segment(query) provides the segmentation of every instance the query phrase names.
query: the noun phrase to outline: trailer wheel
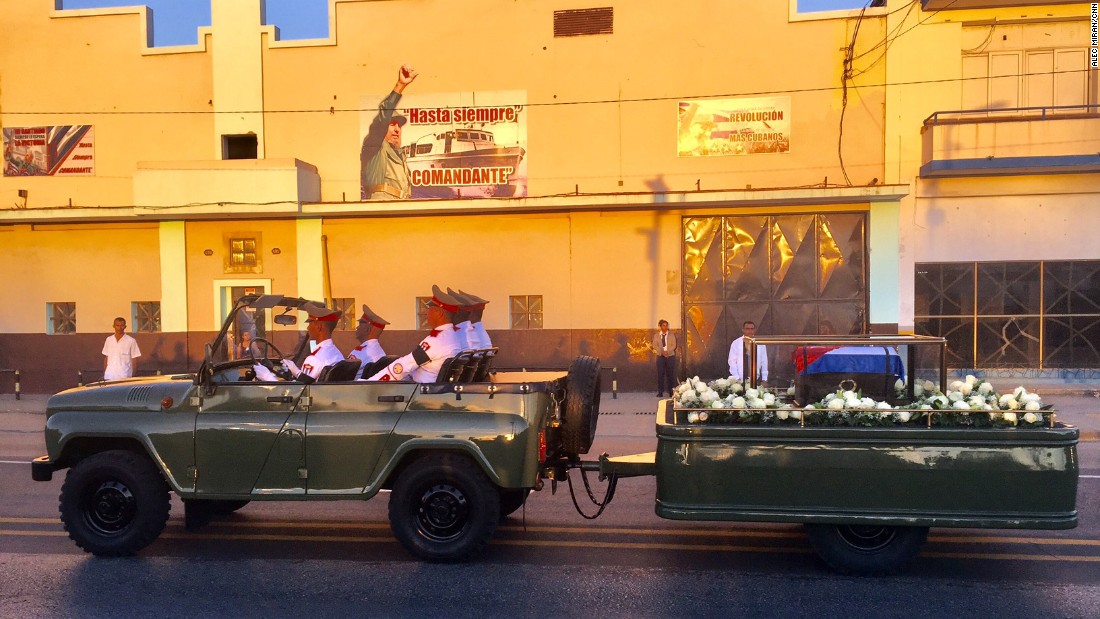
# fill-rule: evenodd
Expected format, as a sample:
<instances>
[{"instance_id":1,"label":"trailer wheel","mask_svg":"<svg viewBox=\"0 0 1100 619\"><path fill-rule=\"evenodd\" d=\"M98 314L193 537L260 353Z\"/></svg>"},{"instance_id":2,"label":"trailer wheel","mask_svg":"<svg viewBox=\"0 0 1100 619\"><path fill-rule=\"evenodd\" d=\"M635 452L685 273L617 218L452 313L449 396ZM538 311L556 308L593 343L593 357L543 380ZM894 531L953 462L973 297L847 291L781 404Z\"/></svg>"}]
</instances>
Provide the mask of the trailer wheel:
<instances>
[{"instance_id":1,"label":"trailer wheel","mask_svg":"<svg viewBox=\"0 0 1100 619\"><path fill-rule=\"evenodd\" d=\"M170 511L169 488L159 470L147 457L130 452L117 450L98 453L82 460L70 469L62 486L59 502L61 520L71 539L83 550L99 556L126 556L134 554L154 541L164 529Z\"/></svg>"},{"instance_id":2,"label":"trailer wheel","mask_svg":"<svg viewBox=\"0 0 1100 619\"><path fill-rule=\"evenodd\" d=\"M601 388L600 362L598 358L587 356L577 356L571 364L567 376L567 392L565 401L564 420L562 427L562 439L564 450L571 454L584 454L588 453L596 433L600 402Z\"/></svg>"},{"instance_id":3,"label":"trailer wheel","mask_svg":"<svg viewBox=\"0 0 1100 619\"><path fill-rule=\"evenodd\" d=\"M888 575L904 571L919 553L927 538L929 527L852 525L804 524L811 545L818 555L833 569L841 573L856 575Z\"/></svg>"},{"instance_id":4,"label":"trailer wheel","mask_svg":"<svg viewBox=\"0 0 1100 619\"><path fill-rule=\"evenodd\" d=\"M501 488L499 492L500 496L500 518L504 519L522 507L531 490L529 488L515 489L505 489Z\"/></svg>"},{"instance_id":5,"label":"trailer wheel","mask_svg":"<svg viewBox=\"0 0 1100 619\"><path fill-rule=\"evenodd\" d=\"M500 496L497 489L478 466L467 458L451 454L434 454L420 458L401 473L394 486L389 502L389 516L394 536L412 555L431 561L449 562L466 560L482 549L493 535L500 516Z\"/></svg>"}]
</instances>

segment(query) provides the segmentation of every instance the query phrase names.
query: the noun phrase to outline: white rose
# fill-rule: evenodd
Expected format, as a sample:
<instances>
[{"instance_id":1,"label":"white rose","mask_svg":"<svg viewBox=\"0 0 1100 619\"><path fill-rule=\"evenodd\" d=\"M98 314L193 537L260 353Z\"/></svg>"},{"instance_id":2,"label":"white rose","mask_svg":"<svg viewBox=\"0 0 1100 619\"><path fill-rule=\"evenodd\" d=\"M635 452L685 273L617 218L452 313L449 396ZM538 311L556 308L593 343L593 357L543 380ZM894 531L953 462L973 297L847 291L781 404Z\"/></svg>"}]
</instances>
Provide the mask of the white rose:
<instances>
[{"instance_id":1,"label":"white rose","mask_svg":"<svg viewBox=\"0 0 1100 619\"><path fill-rule=\"evenodd\" d=\"M1027 403L1031 402L1035 402L1037 403L1041 401L1041 395L1034 393L1026 393L1020 398L1021 402Z\"/></svg>"},{"instance_id":2,"label":"white rose","mask_svg":"<svg viewBox=\"0 0 1100 619\"><path fill-rule=\"evenodd\" d=\"M740 382L732 379L731 377L730 389L732 393L741 393L744 389L743 384Z\"/></svg>"},{"instance_id":3,"label":"white rose","mask_svg":"<svg viewBox=\"0 0 1100 619\"><path fill-rule=\"evenodd\" d=\"M1023 416L1024 421L1030 424L1037 423L1041 418L1033 413L1029 412Z\"/></svg>"},{"instance_id":4,"label":"white rose","mask_svg":"<svg viewBox=\"0 0 1100 619\"><path fill-rule=\"evenodd\" d=\"M963 382L958 380L954 380L949 383L948 388L951 391L958 391L962 389Z\"/></svg>"},{"instance_id":5,"label":"white rose","mask_svg":"<svg viewBox=\"0 0 1100 619\"><path fill-rule=\"evenodd\" d=\"M898 420L903 423L910 421L912 416L911 412L907 411L899 411L894 414Z\"/></svg>"},{"instance_id":6,"label":"white rose","mask_svg":"<svg viewBox=\"0 0 1100 619\"><path fill-rule=\"evenodd\" d=\"M822 400L826 403L834 399L842 399L838 394L834 393L828 393Z\"/></svg>"},{"instance_id":7,"label":"white rose","mask_svg":"<svg viewBox=\"0 0 1100 619\"><path fill-rule=\"evenodd\" d=\"M1023 393L1027 393L1026 389L1022 386L1018 386L1013 392L1014 396L1018 397Z\"/></svg>"},{"instance_id":8,"label":"white rose","mask_svg":"<svg viewBox=\"0 0 1100 619\"><path fill-rule=\"evenodd\" d=\"M760 398L753 398L749 403L749 408L757 409L761 409L766 408L764 401Z\"/></svg>"},{"instance_id":9,"label":"white rose","mask_svg":"<svg viewBox=\"0 0 1100 619\"><path fill-rule=\"evenodd\" d=\"M991 420L997 420L1001 418L1002 418L1002 414L997 412L990 412L989 416Z\"/></svg>"},{"instance_id":10,"label":"white rose","mask_svg":"<svg viewBox=\"0 0 1100 619\"><path fill-rule=\"evenodd\" d=\"M860 408L872 409L876 408L876 401L869 397L865 397L860 400Z\"/></svg>"},{"instance_id":11,"label":"white rose","mask_svg":"<svg viewBox=\"0 0 1100 619\"><path fill-rule=\"evenodd\" d=\"M920 405L920 410L932 410L932 406L928 404L924 404Z\"/></svg>"},{"instance_id":12,"label":"white rose","mask_svg":"<svg viewBox=\"0 0 1100 619\"><path fill-rule=\"evenodd\" d=\"M830 400L827 405L830 410L842 410L844 407L844 400L837 398L836 399Z\"/></svg>"},{"instance_id":13,"label":"white rose","mask_svg":"<svg viewBox=\"0 0 1100 619\"><path fill-rule=\"evenodd\" d=\"M1010 412L1006 412L1002 414L1002 418L1007 422L1013 424L1017 424L1017 414Z\"/></svg>"},{"instance_id":14,"label":"white rose","mask_svg":"<svg viewBox=\"0 0 1100 619\"><path fill-rule=\"evenodd\" d=\"M981 409L985 411L989 411L993 410L993 408L990 404L986 403L981 404Z\"/></svg>"},{"instance_id":15,"label":"white rose","mask_svg":"<svg viewBox=\"0 0 1100 619\"><path fill-rule=\"evenodd\" d=\"M719 399L718 394L714 391L708 388L708 389L701 393L700 398L704 405L708 405Z\"/></svg>"},{"instance_id":16,"label":"white rose","mask_svg":"<svg viewBox=\"0 0 1100 619\"><path fill-rule=\"evenodd\" d=\"M854 397L847 399L843 400L843 408L848 408L853 409L861 407L861 403L859 399Z\"/></svg>"},{"instance_id":17,"label":"white rose","mask_svg":"<svg viewBox=\"0 0 1100 619\"><path fill-rule=\"evenodd\" d=\"M1009 399L1007 408L1010 410L1016 410L1018 409L1020 405L1018 401L1014 399Z\"/></svg>"},{"instance_id":18,"label":"white rose","mask_svg":"<svg viewBox=\"0 0 1100 619\"><path fill-rule=\"evenodd\" d=\"M881 411L880 410L879 415L881 419L886 419L888 418L893 414L889 411Z\"/></svg>"},{"instance_id":19,"label":"white rose","mask_svg":"<svg viewBox=\"0 0 1100 619\"><path fill-rule=\"evenodd\" d=\"M964 396L969 396L973 389L973 385L970 383L965 383L960 386L959 392Z\"/></svg>"},{"instance_id":20,"label":"white rose","mask_svg":"<svg viewBox=\"0 0 1100 619\"><path fill-rule=\"evenodd\" d=\"M900 391L905 390L906 386L905 382L900 379L898 379L895 383L894 387L896 391Z\"/></svg>"},{"instance_id":21,"label":"white rose","mask_svg":"<svg viewBox=\"0 0 1100 619\"><path fill-rule=\"evenodd\" d=\"M701 422L705 422L708 418L708 413L704 411L702 411L698 413L698 420Z\"/></svg>"},{"instance_id":22,"label":"white rose","mask_svg":"<svg viewBox=\"0 0 1100 619\"><path fill-rule=\"evenodd\" d=\"M794 385L791 385L787 390L787 395L792 396L796 395L796 389Z\"/></svg>"},{"instance_id":23,"label":"white rose","mask_svg":"<svg viewBox=\"0 0 1100 619\"><path fill-rule=\"evenodd\" d=\"M745 397L748 399L753 399L759 397L759 390L754 388L748 388L745 392Z\"/></svg>"},{"instance_id":24,"label":"white rose","mask_svg":"<svg viewBox=\"0 0 1100 619\"><path fill-rule=\"evenodd\" d=\"M1013 399L1013 395L1009 394L1004 394L999 398L998 402L1001 407L1007 407L1009 401Z\"/></svg>"},{"instance_id":25,"label":"white rose","mask_svg":"<svg viewBox=\"0 0 1100 619\"><path fill-rule=\"evenodd\" d=\"M698 422L699 416L698 412L693 411L688 413L687 417L688 423L694 423Z\"/></svg>"},{"instance_id":26,"label":"white rose","mask_svg":"<svg viewBox=\"0 0 1100 619\"><path fill-rule=\"evenodd\" d=\"M805 411L806 410L816 410L816 407L812 404L808 404L804 406Z\"/></svg>"},{"instance_id":27,"label":"white rose","mask_svg":"<svg viewBox=\"0 0 1100 619\"><path fill-rule=\"evenodd\" d=\"M993 392L993 388L990 382L982 382L979 386L979 393L984 394L982 395L987 395Z\"/></svg>"},{"instance_id":28,"label":"white rose","mask_svg":"<svg viewBox=\"0 0 1100 619\"><path fill-rule=\"evenodd\" d=\"M730 403L730 408L746 408L746 400L742 397L739 396L732 399Z\"/></svg>"},{"instance_id":29,"label":"white rose","mask_svg":"<svg viewBox=\"0 0 1100 619\"><path fill-rule=\"evenodd\" d=\"M954 391L954 390L947 393L946 395L947 399L952 402L956 402L964 399L964 395L959 391Z\"/></svg>"},{"instance_id":30,"label":"white rose","mask_svg":"<svg viewBox=\"0 0 1100 619\"><path fill-rule=\"evenodd\" d=\"M983 397L979 395L972 395L967 399L967 403L973 408L978 408L982 407L986 403Z\"/></svg>"},{"instance_id":31,"label":"white rose","mask_svg":"<svg viewBox=\"0 0 1100 619\"><path fill-rule=\"evenodd\" d=\"M848 391L843 391L839 396L846 400L852 399L856 399L856 395L854 391L846 390Z\"/></svg>"},{"instance_id":32,"label":"white rose","mask_svg":"<svg viewBox=\"0 0 1100 619\"><path fill-rule=\"evenodd\" d=\"M937 385L930 380L926 380L923 384L924 389L929 392L935 392L937 389Z\"/></svg>"},{"instance_id":33,"label":"white rose","mask_svg":"<svg viewBox=\"0 0 1100 619\"><path fill-rule=\"evenodd\" d=\"M952 406L953 409L962 410L970 410L970 404L964 400L960 400L955 402Z\"/></svg>"},{"instance_id":34,"label":"white rose","mask_svg":"<svg viewBox=\"0 0 1100 619\"><path fill-rule=\"evenodd\" d=\"M683 392L682 396L682 400L687 401L696 399L697 395L695 391L691 389L688 389Z\"/></svg>"},{"instance_id":35,"label":"white rose","mask_svg":"<svg viewBox=\"0 0 1100 619\"><path fill-rule=\"evenodd\" d=\"M1027 411L1037 411L1041 409L1040 403L1036 401L1028 401L1024 408Z\"/></svg>"},{"instance_id":36,"label":"white rose","mask_svg":"<svg viewBox=\"0 0 1100 619\"><path fill-rule=\"evenodd\" d=\"M945 407L949 405L950 401L948 397L942 394L941 394L933 398L936 403L938 403L941 408Z\"/></svg>"},{"instance_id":37,"label":"white rose","mask_svg":"<svg viewBox=\"0 0 1100 619\"><path fill-rule=\"evenodd\" d=\"M802 412L798 410L794 410L790 412L790 416L792 419L799 420L802 418Z\"/></svg>"},{"instance_id":38,"label":"white rose","mask_svg":"<svg viewBox=\"0 0 1100 619\"><path fill-rule=\"evenodd\" d=\"M711 408L719 409L725 407L725 401L720 399L715 401L710 404Z\"/></svg>"},{"instance_id":39,"label":"white rose","mask_svg":"<svg viewBox=\"0 0 1100 619\"><path fill-rule=\"evenodd\" d=\"M762 398L766 406L771 406L775 404L776 400L775 395L769 393L765 393Z\"/></svg>"},{"instance_id":40,"label":"white rose","mask_svg":"<svg viewBox=\"0 0 1100 619\"><path fill-rule=\"evenodd\" d=\"M892 410L893 408L890 404L884 401L881 401L876 404L875 408L879 409L883 409Z\"/></svg>"},{"instance_id":41,"label":"white rose","mask_svg":"<svg viewBox=\"0 0 1100 619\"><path fill-rule=\"evenodd\" d=\"M972 386L978 382L976 377L973 375L967 375L965 378L965 383Z\"/></svg>"},{"instance_id":42,"label":"white rose","mask_svg":"<svg viewBox=\"0 0 1100 619\"><path fill-rule=\"evenodd\" d=\"M924 392L924 388L919 382L914 385L914 395L917 397L921 397Z\"/></svg>"},{"instance_id":43,"label":"white rose","mask_svg":"<svg viewBox=\"0 0 1100 619\"><path fill-rule=\"evenodd\" d=\"M789 415L788 411L781 409L776 412L776 417L780 420L786 420L789 416Z\"/></svg>"}]
</instances>

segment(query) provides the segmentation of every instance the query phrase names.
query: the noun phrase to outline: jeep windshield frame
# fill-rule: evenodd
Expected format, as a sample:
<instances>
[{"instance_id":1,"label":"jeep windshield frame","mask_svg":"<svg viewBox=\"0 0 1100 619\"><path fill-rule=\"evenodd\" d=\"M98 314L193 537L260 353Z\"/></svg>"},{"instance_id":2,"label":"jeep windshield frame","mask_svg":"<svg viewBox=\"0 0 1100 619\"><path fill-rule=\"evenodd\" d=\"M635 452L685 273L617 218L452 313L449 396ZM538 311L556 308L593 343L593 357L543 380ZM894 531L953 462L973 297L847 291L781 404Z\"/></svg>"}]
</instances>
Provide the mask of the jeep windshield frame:
<instances>
[{"instance_id":1,"label":"jeep windshield frame","mask_svg":"<svg viewBox=\"0 0 1100 619\"><path fill-rule=\"evenodd\" d=\"M294 315L297 323L297 312L304 312L312 316L321 315L331 312L323 303L308 299L271 294L247 295L240 297L227 315L217 335L207 346L202 365L196 376L196 384L200 383L203 376L209 375L221 364L229 362L227 341L229 333L234 324L239 313L249 308L257 310L283 309L278 315ZM293 351L285 351L292 360L299 361L308 350L308 337L302 337Z\"/></svg>"}]
</instances>

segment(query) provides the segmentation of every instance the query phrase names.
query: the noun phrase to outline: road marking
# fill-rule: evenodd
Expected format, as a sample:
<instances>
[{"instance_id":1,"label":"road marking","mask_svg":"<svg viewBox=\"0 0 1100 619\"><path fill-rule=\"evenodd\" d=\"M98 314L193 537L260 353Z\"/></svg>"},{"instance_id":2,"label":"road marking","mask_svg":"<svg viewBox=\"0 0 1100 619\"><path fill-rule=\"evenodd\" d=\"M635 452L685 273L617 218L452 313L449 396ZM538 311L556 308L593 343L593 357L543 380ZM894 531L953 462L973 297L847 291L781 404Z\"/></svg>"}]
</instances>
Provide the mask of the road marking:
<instances>
[{"instance_id":1,"label":"road marking","mask_svg":"<svg viewBox=\"0 0 1100 619\"><path fill-rule=\"evenodd\" d=\"M1080 478L1093 479L1100 479L1100 475L1079 475Z\"/></svg>"},{"instance_id":2,"label":"road marking","mask_svg":"<svg viewBox=\"0 0 1100 619\"><path fill-rule=\"evenodd\" d=\"M4 460L0 460L0 464L26 464L28 465L32 462L28 461L16 461Z\"/></svg>"},{"instance_id":3,"label":"road marking","mask_svg":"<svg viewBox=\"0 0 1100 619\"><path fill-rule=\"evenodd\" d=\"M813 549L768 546L708 545L629 542L602 542L587 540L522 540L494 539L490 544L503 546L536 547L591 548L628 550L663 550L771 554L813 554ZM216 541L276 541L344 543L396 543L396 539L389 537L377 537L276 535L252 534L230 536L215 534L191 533L167 533L159 536L166 539L189 540L198 539ZM925 551L919 554L925 558L980 560L1006 560L1023 561L1100 563L1100 556L1047 555L1012 553L961 553ZM49 537L65 537L65 532L18 531L0 529L0 536Z\"/></svg>"}]
</instances>

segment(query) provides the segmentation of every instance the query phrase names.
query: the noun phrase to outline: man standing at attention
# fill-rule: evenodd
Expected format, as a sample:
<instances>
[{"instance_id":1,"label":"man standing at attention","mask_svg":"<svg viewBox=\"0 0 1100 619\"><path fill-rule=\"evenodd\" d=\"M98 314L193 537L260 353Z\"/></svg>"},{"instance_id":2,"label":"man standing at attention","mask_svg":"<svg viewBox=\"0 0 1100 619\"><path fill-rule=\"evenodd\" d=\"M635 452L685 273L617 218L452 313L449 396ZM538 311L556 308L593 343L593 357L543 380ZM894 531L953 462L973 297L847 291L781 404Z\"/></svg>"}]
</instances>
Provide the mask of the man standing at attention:
<instances>
[{"instance_id":1,"label":"man standing at attention","mask_svg":"<svg viewBox=\"0 0 1100 619\"><path fill-rule=\"evenodd\" d=\"M742 370L749 354L745 337L756 337L756 324L750 320L743 323L743 335L734 340L730 349L728 360L730 376L736 380L744 382L748 377L748 373ZM765 345L757 344L757 378L760 383L766 383L768 376L768 360Z\"/></svg>"},{"instance_id":2,"label":"man standing at attention","mask_svg":"<svg viewBox=\"0 0 1100 619\"><path fill-rule=\"evenodd\" d=\"M372 121L361 147L361 198L365 200L398 200L411 198L411 189L406 155L402 149L401 140L402 127L407 123L406 116L394 113L404 90L419 74L406 64L399 70L397 81L391 93L380 102L378 113Z\"/></svg>"},{"instance_id":3,"label":"man standing at attention","mask_svg":"<svg viewBox=\"0 0 1100 619\"><path fill-rule=\"evenodd\" d=\"M136 370L136 359L142 355L135 339L125 333L126 325L125 319L121 317L116 317L113 322L114 334L107 337L102 350L104 357L104 380L112 380L132 377Z\"/></svg>"},{"instance_id":4,"label":"man standing at attention","mask_svg":"<svg viewBox=\"0 0 1100 619\"><path fill-rule=\"evenodd\" d=\"M657 355L656 365L657 369L657 397L661 397L665 392L670 397L675 380L676 356L677 343L675 335L669 331L669 324L667 320L661 319L658 324L659 329L654 335L651 342L651 348Z\"/></svg>"}]
</instances>

